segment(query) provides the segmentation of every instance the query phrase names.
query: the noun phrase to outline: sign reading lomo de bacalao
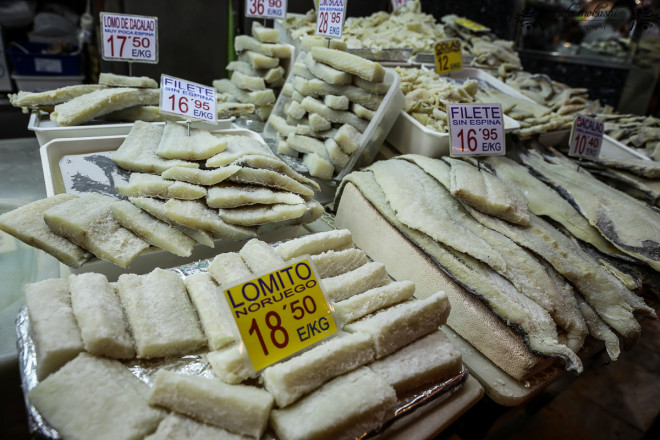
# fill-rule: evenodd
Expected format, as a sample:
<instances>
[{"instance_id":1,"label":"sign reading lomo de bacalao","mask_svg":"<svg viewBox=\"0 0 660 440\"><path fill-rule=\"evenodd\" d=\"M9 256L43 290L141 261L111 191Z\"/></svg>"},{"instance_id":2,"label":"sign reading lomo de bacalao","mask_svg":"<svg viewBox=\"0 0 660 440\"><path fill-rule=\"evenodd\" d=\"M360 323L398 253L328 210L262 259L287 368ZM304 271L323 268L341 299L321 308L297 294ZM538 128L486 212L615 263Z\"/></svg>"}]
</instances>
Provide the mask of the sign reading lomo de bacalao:
<instances>
[{"instance_id":1,"label":"sign reading lomo de bacalao","mask_svg":"<svg viewBox=\"0 0 660 440\"><path fill-rule=\"evenodd\" d=\"M318 5L316 34L325 37L340 38L342 34L345 12L347 0L319 0Z\"/></svg>"},{"instance_id":2,"label":"sign reading lomo de bacalao","mask_svg":"<svg viewBox=\"0 0 660 440\"><path fill-rule=\"evenodd\" d=\"M274 19L278 18L283 19L286 17L287 9L287 0L246 0L245 16L248 17Z\"/></svg>"},{"instance_id":3,"label":"sign reading lomo de bacalao","mask_svg":"<svg viewBox=\"0 0 660 440\"><path fill-rule=\"evenodd\" d=\"M337 327L331 312L331 308L325 297L311 263L308 258L303 257L289 262L283 267L265 274L237 284L224 290L226 300L241 337L242 343L249 357L254 369L258 371L295 353L337 332Z\"/></svg>"},{"instance_id":4,"label":"sign reading lomo de bacalao","mask_svg":"<svg viewBox=\"0 0 660 440\"><path fill-rule=\"evenodd\" d=\"M100 27L102 42L102 59L107 60L115 60L133 62L158 63L158 17L153 17L101 12L100 17L101 23Z\"/></svg>"}]
</instances>

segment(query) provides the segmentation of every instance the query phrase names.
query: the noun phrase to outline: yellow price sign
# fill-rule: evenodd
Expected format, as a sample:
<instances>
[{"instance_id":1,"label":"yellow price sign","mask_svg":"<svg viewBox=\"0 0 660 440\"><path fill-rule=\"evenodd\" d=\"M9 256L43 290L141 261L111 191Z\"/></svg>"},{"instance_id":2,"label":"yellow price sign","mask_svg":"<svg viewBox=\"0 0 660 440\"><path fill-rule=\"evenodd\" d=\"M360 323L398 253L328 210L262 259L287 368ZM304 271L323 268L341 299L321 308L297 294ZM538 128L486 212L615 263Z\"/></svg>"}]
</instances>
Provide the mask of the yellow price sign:
<instances>
[{"instance_id":1,"label":"yellow price sign","mask_svg":"<svg viewBox=\"0 0 660 440\"><path fill-rule=\"evenodd\" d=\"M325 297L309 259L303 258L288 262L286 266L224 290L229 307L238 328L241 338L254 369L258 371L303 349L337 332L336 324L332 315L332 309Z\"/></svg>"},{"instance_id":2,"label":"yellow price sign","mask_svg":"<svg viewBox=\"0 0 660 440\"><path fill-rule=\"evenodd\" d=\"M436 43L434 51L435 55L436 72L439 74L443 74L462 69L462 58L461 41L458 39L451 39L445 40Z\"/></svg>"},{"instance_id":3,"label":"yellow price sign","mask_svg":"<svg viewBox=\"0 0 660 440\"><path fill-rule=\"evenodd\" d=\"M466 18L458 18L453 21L458 24L464 27L473 31L480 32L490 31L490 28Z\"/></svg>"}]
</instances>

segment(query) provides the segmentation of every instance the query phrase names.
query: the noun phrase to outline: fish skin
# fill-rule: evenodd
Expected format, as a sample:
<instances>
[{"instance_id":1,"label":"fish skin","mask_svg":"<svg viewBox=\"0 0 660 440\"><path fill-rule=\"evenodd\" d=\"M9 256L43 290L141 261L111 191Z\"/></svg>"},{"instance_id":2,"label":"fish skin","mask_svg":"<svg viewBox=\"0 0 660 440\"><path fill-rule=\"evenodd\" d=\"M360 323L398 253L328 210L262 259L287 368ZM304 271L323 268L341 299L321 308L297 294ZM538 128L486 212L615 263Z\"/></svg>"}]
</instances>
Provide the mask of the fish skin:
<instances>
[{"instance_id":1,"label":"fish skin","mask_svg":"<svg viewBox=\"0 0 660 440\"><path fill-rule=\"evenodd\" d=\"M522 333L524 341L531 350L542 355L563 358L567 369L580 373L584 370L581 361L573 351L564 345L559 343L557 338L556 325L548 313L537 304L518 292L510 282L473 257L442 245L431 237L402 223L388 203L385 195L370 171L352 172L343 180L342 185L348 182L355 184L362 193L378 211L400 231L435 260L439 267L468 291L483 300L504 323ZM337 191L337 202L341 194L342 186Z\"/></svg>"}]
</instances>

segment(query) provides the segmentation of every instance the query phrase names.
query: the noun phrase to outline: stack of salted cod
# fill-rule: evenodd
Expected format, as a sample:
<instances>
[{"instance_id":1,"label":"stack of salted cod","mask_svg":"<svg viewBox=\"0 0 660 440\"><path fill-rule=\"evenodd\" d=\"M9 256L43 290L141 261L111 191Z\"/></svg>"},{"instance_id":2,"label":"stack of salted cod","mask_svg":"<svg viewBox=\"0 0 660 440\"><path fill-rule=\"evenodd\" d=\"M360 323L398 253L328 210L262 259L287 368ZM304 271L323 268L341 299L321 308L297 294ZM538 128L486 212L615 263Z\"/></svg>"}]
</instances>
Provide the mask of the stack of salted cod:
<instances>
[{"instance_id":1,"label":"stack of salted cod","mask_svg":"<svg viewBox=\"0 0 660 440\"><path fill-rule=\"evenodd\" d=\"M385 70L380 64L337 49L327 48L324 40L308 36L302 43L303 50L298 57L283 91L284 99L283 114L275 113L267 121L279 134L278 153L296 157L301 154L305 166L312 176L327 180L347 166L353 155L361 145L363 135L378 110L390 84L385 81ZM343 45L334 44L341 49Z\"/></svg>"},{"instance_id":2,"label":"stack of salted cod","mask_svg":"<svg viewBox=\"0 0 660 440\"><path fill-rule=\"evenodd\" d=\"M262 121L266 120L271 113L280 89L284 85L286 72L282 62L291 58L292 53L291 46L279 43L279 32L275 29L267 28L256 22L252 24L252 36L246 35L236 36L234 42L235 51L239 54L237 61L230 62L227 66L227 70L232 72L231 79L221 79L213 81L213 85L220 94L219 98L226 102L233 101L246 105L253 105L255 109L255 117Z\"/></svg>"},{"instance_id":3,"label":"stack of salted cod","mask_svg":"<svg viewBox=\"0 0 660 440\"><path fill-rule=\"evenodd\" d=\"M377 162L363 171L350 174L343 183L352 182L383 217L431 257L441 269L468 292L477 296L505 323L517 331L533 353L565 359L568 370L582 371L582 364L577 355L587 335L605 342L609 356L615 360L620 352L618 339L613 330L631 344L639 338L640 328L633 312L655 315L653 310L571 239L537 215L548 215L553 218L574 217L569 205L557 207L557 212L552 212L552 197L537 197L546 193L535 184L524 187L522 192L488 171L482 166L481 170L467 162L448 158L441 160L415 155L406 155L392 160ZM588 224L573 218L569 229L579 231L587 240L593 233ZM481 351L488 352L489 341L481 335L463 336ZM506 353L484 353L506 371ZM490 158L489 163L502 162L510 168L508 175L522 172L504 158ZM601 239L591 238L593 242L605 249L613 249ZM449 325L458 329L462 324L449 318ZM451 298L452 303L462 302L461 297ZM525 194L536 200L528 204Z\"/></svg>"},{"instance_id":4,"label":"stack of salted cod","mask_svg":"<svg viewBox=\"0 0 660 440\"><path fill-rule=\"evenodd\" d=\"M127 183L116 187L117 192L129 200L122 200L94 193L81 196L62 194L32 203L0 216L0 228L25 242L48 252L69 266L78 267L93 255L125 267L151 245L180 256L190 256L196 243L214 247L214 239L237 240L252 238L282 226L312 222L322 215L323 207L311 197L319 188L317 184L294 171L278 158L261 142L251 137L238 135L215 135L207 131L191 129L189 136L185 126L170 122L164 127L138 121L112 158L121 167L132 172Z\"/></svg>"},{"instance_id":5,"label":"stack of salted cod","mask_svg":"<svg viewBox=\"0 0 660 440\"><path fill-rule=\"evenodd\" d=\"M643 116L631 114L607 114L602 113L590 115L604 122L604 132L611 137L649 157L654 160L660 161L660 119L652 116Z\"/></svg>"},{"instance_id":6,"label":"stack of salted cod","mask_svg":"<svg viewBox=\"0 0 660 440\"><path fill-rule=\"evenodd\" d=\"M90 273L26 285L25 292L36 355L37 383L29 388L28 401L63 438L140 438L155 431L148 439L181 438L260 438L268 427L282 440L353 439L378 428L396 416L395 412L413 397L462 374L461 355L440 329L451 309L446 295L440 291L424 300L414 299L415 285L409 281L391 281L382 263L369 262L365 253L354 245L349 230L335 230L296 238L273 247L260 240L249 240L239 252L217 255L204 271L187 275L183 281L175 271L157 269L146 275L122 274L113 288L104 275ZM338 333L313 347L255 373L234 332L230 308L222 290L265 271L286 267L286 262L303 255L310 256L335 311ZM269 296L270 307L282 313L282 304L296 300L282 295L283 288ZM123 402L108 411L106 402ZM148 386L131 373L147 378Z\"/></svg>"}]
</instances>

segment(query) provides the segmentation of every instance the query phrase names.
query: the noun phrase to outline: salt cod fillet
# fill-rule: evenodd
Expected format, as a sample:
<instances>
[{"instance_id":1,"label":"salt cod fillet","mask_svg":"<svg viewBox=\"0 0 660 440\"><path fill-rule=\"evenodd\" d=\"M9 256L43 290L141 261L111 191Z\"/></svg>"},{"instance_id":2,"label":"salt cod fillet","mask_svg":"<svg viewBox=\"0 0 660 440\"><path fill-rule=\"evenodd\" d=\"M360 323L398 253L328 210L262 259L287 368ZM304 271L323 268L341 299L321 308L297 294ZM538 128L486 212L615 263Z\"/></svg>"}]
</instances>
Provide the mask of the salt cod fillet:
<instances>
[{"instance_id":1,"label":"salt cod fillet","mask_svg":"<svg viewBox=\"0 0 660 440\"><path fill-rule=\"evenodd\" d=\"M592 337L605 343L606 351L611 360L616 361L620 353L620 349L619 338L601 318L595 310L588 304L584 298L577 294L576 298L587 325L589 329L589 333Z\"/></svg>"},{"instance_id":2,"label":"salt cod fillet","mask_svg":"<svg viewBox=\"0 0 660 440\"><path fill-rule=\"evenodd\" d=\"M538 216L545 216L561 224L576 237L592 245L605 254L611 255L621 253L617 249L604 239L597 229L590 225L587 219L583 216L568 202L553 189L530 174L529 169L504 156L492 156L485 159L486 163L492 166L498 177L521 190L528 200L529 211Z\"/></svg>"},{"instance_id":3,"label":"salt cod fillet","mask_svg":"<svg viewBox=\"0 0 660 440\"><path fill-rule=\"evenodd\" d=\"M29 245L43 250L56 258L63 263L71 267L78 268L93 255L91 254L68 239L53 232L43 219L43 214L49 209L79 196L64 193L30 203L6 213L0 215L0 229Z\"/></svg>"},{"instance_id":4,"label":"salt cod fillet","mask_svg":"<svg viewBox=\"0 0 660 440\"><path fill-rule=\"evenodd\" d=\"M148 173L161 173L171 167L176 166L199 168L198 164L193 162L178 160L170 160L164 159L157 155L156 152L164 131L164 127L147 123L142 121L136 121L133 127L120 147L112 154L111 159L121 167L128 170L132 171Z\"/></svg>"},{"instance_id":5,"label":"salt cod fillet","mask_svg":"<svg viewBox=\"0 0 660 440\"><path fill-rule=\"evenodd\" d=\"M122 87L120 88L106 88L76 97L65 103L58 104L50 116L52 120L63 126L79 125L92 119L114 111L139 105L159 105L160 89L144 89L126 88Z\"/></svg>"},{"instance_id":6,"label":"salt cod fillet","mask_svg":"<svg viewBox=\"0 0 660 440\"><path fill-rule=\"evenodd\" d=\"M18 107L29 107L53 105L59 104L65 102L82 95L87 94L105 88L101 85L85 84L87 85L75 85L62 87L57 89L40 92L30 92L20 91L16 94L12 94L8 95L11 105Z\"/></svg>"},{"instance_id":7,"label":"salt cod fillet","mask_svg":"<svg viewBox=\"0 0 660 440\"><path fill-rule=\"evenodd\" d=\"M115 186L118 194L129 197L157 197L165 199L175 198L186 200L193 200L205 197L207 193L206 188L181 181L171 180L167 180L158 175L134 172L130 175L128 183Z\"/></svg>"},{"instance_id":8,"label":"salt cod fillet","mask_svg":"<svg viewBox=\"0 0 660 440\"><path fill-rule=\"evenodd\" d=\"M204 230L217 238L228 240L240 240L254 237L255 233L253 229L241 226L229 224L225 222L218 216L217 212L207 207L203 202L195 201L187 201L175 199L170 199L164 205L166 214L176 222L191 228Z\"/></svg>"},{"instance_id":9,"label":"salt cod fillet","mask_svg":"<svg viewBox=\"0 0 660 440\"><path fill-rule=\"evenodd\" d=\"M221 167L229 164L243 157L251 155L257 155L274 157L274 155L267 146L258 140L248 136L238 136L226 136L222 139L226 141L226 149L222 152L213 156L206 160L205 165L210 168Z\"/></svg>"},{"instance_id":10,"label":"salt cod fillet","mask_svg":"<svg viewBox=\"0 0 660 440\"><path fill-rule=\"evenodd\" d=\"M473 257L442 245L426 234L405 225L393 210L373 174L369 172L355 172L348 175L343 182L353 182L378 211L400 231L420 247L436 261L439 267L471 293L475 294L487 304L491 310L506 323L522 332L525 343L534 352L549 356L562 358L566 363L566 369L581 372L583 368L581 361L573 351L559 342L555 323L547 312L537 304L519 292L510 282L493 270Z\"/></svg>"},{"instance_id":11,"label":"salt cod fillet","mask_svg":"<svg viewBox=\"0 0 660 440\"><path fill-rule=\"evenodd\" d=\"M547 161L537 153L530 153L520 157L524 162L539 173L555 187L563 196L576 205L583 214L612 244L627 254L646 263L656 270L660 270L660 215L647 205L601 182L582 169L578 172L575 167L569 166L556 157L547 157Z\"/></svg>"},{"instance_id":12,"label":"salt cod fillet","mask_svg":"<svg viewBox=\"0 0 660 440\"><path fill-rule=\"evenodd\" d=\"M94 193L89 193L51 208L44 213L44 219L46 223L55 233L68 238L75 243L91 252L98 257L124 267L131 263L141 253L148 248L149 244L130 231L119 224L112 214L111 206L118 199Z\"/></svg>"},{"instance_id":13,"label":"salt cod fillet","mask_svg":"<svg viewBox=\"0 0 660 440\"><path fill-rule=\"evenodd\" d=\"M159 144L156 150L156 154L161 157L166 159L195 160L205 160L225 150L227 143L226 139L214 135L208 131L199 129L191 129L188 131L184 125L173 123L168 123L165 128Z\"/></svg>"},{"instance_id":14,"label":"salt cod fillet","mask_svg":"<svg viewBox=\"0 0 660 440\"><path fill-rule=\"evenodd\" d=\"M487 171L478 169L465 161L451 158L443 158L451 165L450 177L451 193L473 207L487 214L493 215L513 223L524 225L528 224L529 220L527 200L523 194L516 188L505 183Z\"/></svg>"},{"instance_id":15,"label":"salt cod fillet","mask_svg":"<svg viewBox=\"0 0 660 440\"><path fill-rule=\"evenodd\" d=\"M175 166L163 172L161 175L164 179L169 179L191 183L193 184L209 186L218 184L240 170L240 166L233 165L217 168L210 170L203 170L192 168Z\"/></svg>"},{"instance_id":16,"label":"salt cod fillet","mask_svg":"<svg viewBox=\"0 0 660 440\"><path fill-rule=\"evenodd\" d=\"M262 225L268 223L282 221L301 217L306 211L306 206L304 203L296 204L276 204L246 206L228 209L219 209L219 215L221 219L230 224L244 226L253 226Z\"/></svg>"},{"instance_id":17,"label":"salt cod fillet","mask_svg":"<svg viewBox=\"0 0 660 440\"><path fill-rule=\"evenodd\" d=\"M380 64L343 51L321 47L312 47L310 52L314 60L331 66L339 70L353 74L363 79L378 83L383 81L385 77L385 70Z\"/></svg>"},{"instance_id":18,"label":"salt cod fillet","mask_svg":"<svg viewBox=\"0 0 660 440\"><path fill-rule=\"evenodd\" d=\"M305 196L313 196L315 190L286 175L266 169L248 168L243 168L234 174L227 180L232 182L246 184L260 185L275 189L288 191Z\"/></svg>"},{"instance_id":19,"label":"salt cod fillet","mask_svg":"<svg viewBox=\"0 0 660 440\"><path fill-rule=\"evenodd\" d=\"M209 188L206 200L207 205L212 208L233 208L261 204L290 204L292 205L304 203L304 199L299 195L289 192L272 190L268 188L259 186L235 184L221 184Z\"/></svg>"},{"instance_id":20,"label":"salt cod fillet","mask_svg":"<svg viewBox=\"0 0 660 440\"><path fill-rule=\"evenodd\" d=\"M605 157L599 157L597 163L613 168L627 171L638 176L653 179L660 178L660 165L657 161L638 159L609 159Z\"/></svg>"},{"instance_id":21,"label":"salt cod fillet","mask_svg":"<svg viewBox=\"0 0 660 440\"><path fill-rule=\"evenodd\" d=\"M476 258L499 270L504 270L507 262L484 240L469 232L465 226L469 216L464 210L450 209L445 208L446 204L438 201L445 201L450 204L458 203L445 188L441 188L436 180L415 165L402 161L382 161L372 164L368 169L372 171L379 185L387 196L387 200L396 214L399 221L428 235L438 241Z\"/></svg>"},{"instance_id":22,"label":"salt cod fillet","mask_svg":"<svg viewBox=\"0 0 660 440\"><path fill-rule=\"evenodd\" d=\"M149 88L158 88L159 86L157 82L151 78L144 76L137 77L107 73L100 73L98 83L105 86L124 87Z\"/></svg>"}]
</instances>

